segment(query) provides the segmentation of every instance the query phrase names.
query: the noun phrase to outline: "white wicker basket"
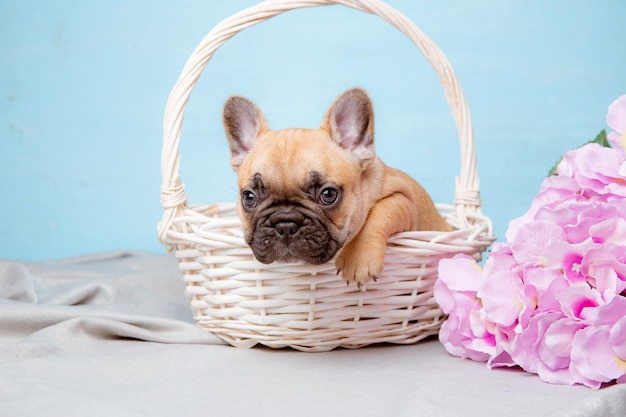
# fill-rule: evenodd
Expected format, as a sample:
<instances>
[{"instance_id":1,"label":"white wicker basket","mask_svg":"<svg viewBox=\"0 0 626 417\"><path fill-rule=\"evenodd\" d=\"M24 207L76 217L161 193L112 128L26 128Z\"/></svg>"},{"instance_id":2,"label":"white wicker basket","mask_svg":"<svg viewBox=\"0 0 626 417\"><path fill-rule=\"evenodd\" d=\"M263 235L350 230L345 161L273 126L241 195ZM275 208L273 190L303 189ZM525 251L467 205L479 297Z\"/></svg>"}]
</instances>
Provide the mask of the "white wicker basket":
<instances>
[{"instance_id":1,"label":"white wicker basket","mask_svg":"<svg viewBox=\"0 0 626 417\"><path fill-rule=\"evenodd\" d=\"M158 228L160 240L178 259L195 318L199 325L235 346L250 347L258 343L274 348L289 347L301 350L322 351L338 347L355 348L375 343L412 343L437 333L444 318L433 297L433 288L440 259L463 253L479 258L494 239L490 220L481 214L478 178L470 113L466 101L450 64L433 41L405 16L379 0L269 0L236 14L215 26L191 55L169 97L164 118L164 140L162 156L162 192L161 203L165 210ZM184 110L190 94L201 73L218 47L240 31L288 10L332 4L339 4L380 16L408 36L422 52L438 74L458 129L461 154L461 171L456 183L454 205L437 205L444 216L457 230L450 232L406 232L392 236L388 242L384 272L377 281L362 287L348 286L336 272L333 261L320 265L296 264L262 264L256 261L243 239L240 221L233 203L189 206L179 174L179 144Z\"/></svg>"}]
</instances>

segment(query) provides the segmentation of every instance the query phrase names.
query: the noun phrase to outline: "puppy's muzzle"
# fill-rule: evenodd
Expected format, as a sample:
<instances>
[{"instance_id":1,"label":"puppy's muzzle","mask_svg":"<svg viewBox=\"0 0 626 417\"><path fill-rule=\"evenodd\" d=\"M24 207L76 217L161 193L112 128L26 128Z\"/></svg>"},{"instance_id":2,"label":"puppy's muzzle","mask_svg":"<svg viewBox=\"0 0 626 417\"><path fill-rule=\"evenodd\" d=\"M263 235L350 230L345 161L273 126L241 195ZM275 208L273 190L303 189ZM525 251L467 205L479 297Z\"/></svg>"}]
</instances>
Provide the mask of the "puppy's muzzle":
<instances>
[{"instance_id":1,"label":"puppy's muzzle","mask_svg":"<svg viewBox=\"0 0 626 417\"><path fill-rule=\"evenodd\" d=\"M332 258L339 248L339 244L334 240L322 221L311 212L303 207L287 206L278 206L269 209L259 217L249 243L257 259L262 263L303 261L314 264L324 263Z\"/></svg>"}]
</instances>

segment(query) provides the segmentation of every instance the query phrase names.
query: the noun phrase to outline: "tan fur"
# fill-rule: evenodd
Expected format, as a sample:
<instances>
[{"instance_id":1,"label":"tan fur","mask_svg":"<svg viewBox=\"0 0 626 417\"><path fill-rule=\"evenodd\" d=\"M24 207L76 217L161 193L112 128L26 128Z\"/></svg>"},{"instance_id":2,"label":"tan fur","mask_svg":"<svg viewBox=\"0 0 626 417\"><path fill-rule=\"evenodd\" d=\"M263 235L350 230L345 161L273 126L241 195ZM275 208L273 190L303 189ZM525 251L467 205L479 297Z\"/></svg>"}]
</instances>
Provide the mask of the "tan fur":
<instances>
[{"instance_id":1,"label":"tan fur","mask_svg":"<svg viewBox=\"0 0 626 417\"><path fill-rule=\"evenodd\" d=\"M273 202L289 201L309 209L324 222L329 232L341 247L335 259L336 265L345 280L362 285L379 276L383 271L387 237L395 233L412 230L448 231L450 227L437 211L429 195L417 182L401 171L387 166L373 152L373 110L368 96L363 90L353 89L341 96L331 105L322 122L320 129L290 129L275 131L269 129L262 113L251 103L239 98L229 100L225 106L224 123L231 147L233 168L237 171L239 189L244 191L256 174L261 174ZM340 186L343 191L340 205L334 209L325 208L305 195L302 188L312 172L321 173L327 183ZM350 149L340 142L349 130L342 123L344 110L355 107L360 111L356 113L353 125L366 139ZM248 240L252 239L255 218L253 213L245 210L240 201L239 210ZM249 112L256 113L252 120L242 122L237 115L248 117ZM256 131L256 138L242 138L249 130Z\"/></svg>"}]
</instances>

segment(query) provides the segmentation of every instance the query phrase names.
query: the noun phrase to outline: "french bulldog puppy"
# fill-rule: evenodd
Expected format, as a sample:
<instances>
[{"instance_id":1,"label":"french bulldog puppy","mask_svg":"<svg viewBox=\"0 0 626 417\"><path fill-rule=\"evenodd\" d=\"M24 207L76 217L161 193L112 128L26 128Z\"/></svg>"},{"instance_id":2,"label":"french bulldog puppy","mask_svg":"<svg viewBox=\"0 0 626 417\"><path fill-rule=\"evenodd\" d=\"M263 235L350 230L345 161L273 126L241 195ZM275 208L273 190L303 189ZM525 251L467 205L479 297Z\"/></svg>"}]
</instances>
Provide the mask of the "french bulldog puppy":
<instances>
[{"instance_id":1,"label":"french bulldog puppy","mask_svg":"<svg viewBox=\"0 0 626 417\"><path fill-rule=\"evenodd\" d=\"M245 239L257 260L263 263L304 261L313 264L325 263L336 256L335 265L348 283L353 282L360 286L376 279L383 270L387 238L397 232L417 230L447 231L452 229L439 214L427 192L414 180L401 171L388 167L376 156L374 146L374 111L370 98L364 90L355 88L347 91L337 98L327 111L319 129L294 128L276 131L270 130L264 115L255 104L243 97L233 96L226 101L223 112L223 121L231 153L231 164L237 175L240 194L238 209L243 225Z\"/></svg>"}]
</instances>

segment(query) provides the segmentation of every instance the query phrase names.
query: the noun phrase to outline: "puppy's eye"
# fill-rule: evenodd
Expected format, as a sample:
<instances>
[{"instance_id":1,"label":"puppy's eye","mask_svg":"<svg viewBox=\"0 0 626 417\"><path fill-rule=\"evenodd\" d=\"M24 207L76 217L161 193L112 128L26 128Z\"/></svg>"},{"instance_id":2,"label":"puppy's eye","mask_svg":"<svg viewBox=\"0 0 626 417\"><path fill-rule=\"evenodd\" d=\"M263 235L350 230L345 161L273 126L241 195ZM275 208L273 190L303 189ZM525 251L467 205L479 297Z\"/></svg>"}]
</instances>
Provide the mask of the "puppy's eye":
<instances>
[{"instance_id":1,"label":"puppy's eye","mask_svg":"<svg viewBox=\"0 0 626 417\"><path fill-rule=\"evenodd\" d=\"M257 198L255 194L253 192L249 191L243 191L242 194L242 203L245 208L255 208L257 204Z\"/></svg>"},{"instance_id":2,"label":"puppy's eye","mask_svg":"<svg viewBox=\"0 0 626 417\"><path fill-rule=\"evenodd\" d=\"M320 201L325 205L329 206L335 204L339 197L339 190L335 188L331 187L328 187L323 189L320 194Z\"/></svg>"}]
</instances>

